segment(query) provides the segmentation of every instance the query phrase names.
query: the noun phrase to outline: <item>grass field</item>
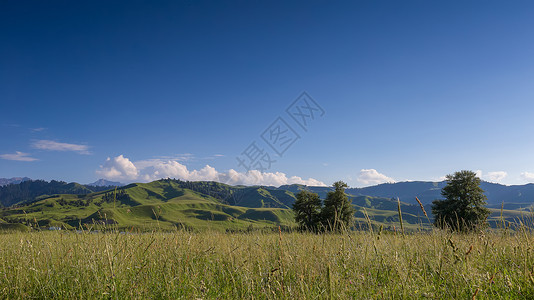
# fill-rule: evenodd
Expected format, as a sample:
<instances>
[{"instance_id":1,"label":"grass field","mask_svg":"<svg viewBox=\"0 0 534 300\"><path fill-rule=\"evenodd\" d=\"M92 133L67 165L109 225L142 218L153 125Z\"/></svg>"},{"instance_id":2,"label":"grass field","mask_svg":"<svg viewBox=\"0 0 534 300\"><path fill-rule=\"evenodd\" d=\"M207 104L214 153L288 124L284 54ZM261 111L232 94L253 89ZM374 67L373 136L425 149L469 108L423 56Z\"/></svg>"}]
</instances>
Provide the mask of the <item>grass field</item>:
<instances>
[{"instance_id":1,"label":"grass field","mask_svg":"<svg viewBox=\"0 0 534 300\"><path fill-rule=\"evenodd\" d=\"M534 270L533 235L525 230L513 231L500 231L463 235L440 231L413 233L405 236L388 232L352 232L344 234L325 234L262 232L231 234L214 231L197 232L177 231L169 233L158 232L142 234L51 232L5 233L0 236L0 298L5 299L142 299L221 299L350 299L463 299L534 298Z\"/></svg>"}]
</instances>

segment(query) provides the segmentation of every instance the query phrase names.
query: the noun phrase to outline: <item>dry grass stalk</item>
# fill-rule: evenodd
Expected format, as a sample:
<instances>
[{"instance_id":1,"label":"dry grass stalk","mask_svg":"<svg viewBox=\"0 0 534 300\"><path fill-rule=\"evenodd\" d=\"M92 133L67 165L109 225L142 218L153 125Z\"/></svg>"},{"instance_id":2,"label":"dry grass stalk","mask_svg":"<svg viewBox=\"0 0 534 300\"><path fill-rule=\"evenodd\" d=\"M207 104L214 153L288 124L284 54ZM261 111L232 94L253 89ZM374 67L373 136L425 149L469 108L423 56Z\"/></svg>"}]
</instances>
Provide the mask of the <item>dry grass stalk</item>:
<instances>
[{"instance_id":1,"label":"dry grass stalk","mask_svg":"<svg viewBox=\"0 0 534 300\"><path fill-rule=\"evenodd\" d=\"M402 234L404 237L404 228L402 216L400 200L397 196L398 212L399 220L401 228Z\"/></svg>"},{"instance_id":2,"label":"dry grass stalk","mask_svg":"<svg viewBox=\"0 0 534 300\"><path fill-rule=\"evenodd\" d=\"M422 203L418 198L419 197L415 197L416 200L420 206L420 207L422 211L426 218L427 217L428 219L428 216L424 207Z\"/></svg>"},{"instance_id":3,"label":"dry grass stalk","mask_svg":"<svg viewBox=\"0 0 534 300\"><path fill-rule=\"evenodd\" d=\"M466 253L465 256L468 256L471 252L473 250L473 246L472 244Z\"/></svg>"}]
</instances>

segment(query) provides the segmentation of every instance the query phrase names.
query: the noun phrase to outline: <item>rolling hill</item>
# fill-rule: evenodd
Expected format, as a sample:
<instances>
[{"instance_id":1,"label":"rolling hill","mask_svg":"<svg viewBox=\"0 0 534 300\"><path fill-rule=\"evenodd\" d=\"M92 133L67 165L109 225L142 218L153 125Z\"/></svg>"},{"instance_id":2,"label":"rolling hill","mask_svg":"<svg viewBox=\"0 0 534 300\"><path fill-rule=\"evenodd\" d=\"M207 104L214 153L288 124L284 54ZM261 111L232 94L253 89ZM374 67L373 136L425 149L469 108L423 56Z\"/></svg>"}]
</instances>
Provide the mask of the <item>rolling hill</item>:
<instances>
[{"instance_id":1,"label":"rolling hill","mask_svg":"<svg viewBox=\"0 0 534 300\"><path fill-rule=\"evenodd\" d=\"M9 228L23 224L42 227L59 226L71 228L106 225L112 225L122 229L133 228L143 229L158 228L169 230L173 228L210 228L220 230L242 230L250 226L265 227L281 225L288 226L294 225L293 214L290 209L295 200L295 194L304 189L318 193L323 200L332 187L312 187L300 185L288 185L279 187L251 186L232 186L216 182L192 182L169 179L163 179L149 183L136 183L120 187L94 187L56 181L27 181L0 188L0 202L7 204L0 213L0 228ZM397 194L401 201L401 209L404 221L408 227L428 223L430 216L430 201L440 197L441 188L445 183L419 182L407 182L403 183L387 184L364 188L345 190L356 210L355 217L358 224L368 224L368 217L372 223L390 228L398 223ZM499 220L501 204L504 199L512 199L504 202L503 216L509 221L514 221L528 213L534 194L534 185L514 186L506 186L484 182L482 187L486 188L493 221ZM429 218L425 217L415 200L416 195L422 200Z\"/></svg>"},{"instance_id":2,"label":"rolling hill","mask_svg":"<svg viewBox=\"0 0 534 300\"><path fill-rule=\"evenodd\" d=\"M0 215L3 221L0 228L13 224L21 224L47 228L59 226L67 228L114 226L119 229L124 230L136 228L144 230L155 229L171 230L175 228L193 228L197 229L208 228L218 230L244 230L250 227L266 227L280 225L288 226L293 225L293 212L287 208L265 207L264 203L273 203L279 206L285 206L274 196L270 195L269 191L259 188L254 189L246 187L232 187L206 182L196 184L195 189L210 187L210 190L204 193L181 187L188 182L172 180L160 180L149 183L136 183L117 189L85 194L58 194L41 197L32 203L3 209ZM222 196L230 196L221 192L226 189L250 197L245 203L252 206L247 207L226 204ZM209 194L219 195L219 199Z\"/></svg>"}]
</instances>

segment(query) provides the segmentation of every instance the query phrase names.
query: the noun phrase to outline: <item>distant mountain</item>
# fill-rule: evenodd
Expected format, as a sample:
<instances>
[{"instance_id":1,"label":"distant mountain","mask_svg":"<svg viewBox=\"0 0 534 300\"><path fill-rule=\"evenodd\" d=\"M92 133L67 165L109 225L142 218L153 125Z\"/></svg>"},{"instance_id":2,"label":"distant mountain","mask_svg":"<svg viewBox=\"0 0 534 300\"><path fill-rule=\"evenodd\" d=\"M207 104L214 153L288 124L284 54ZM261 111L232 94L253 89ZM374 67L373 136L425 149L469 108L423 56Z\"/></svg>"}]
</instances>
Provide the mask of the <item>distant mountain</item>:
<instances>
[{"instance_id":1,"label":"distant mountain","mask_svg":"<svg viewBox=\"0 0 534 300\"><path fill-rule=\"evenodd\" d=\"M119 182L109 181L104 179L100 179L92 183L86 184L88 186L104 187L115 186L119 187L122 186L127 185Z\"/></svg>"},{"instance_id":2,"label":"distant mountain","mask_svg":"<svg viewBox=\"0 0 534 300\"><path fill-rule=\"evenodd\" d=\"M414 182L385 183L378 185L361 188L351 188L346 190L347 193L357 196L367 196L391 198L399 198L401 201L409 203L416 203L415 197L419 198L423 204L430 204L434 200L442 198L441 193L441 189L447 184L444 181L438 182L412 181Z\"/></svg>"},{"instance_id":3,"label":"distant mountain","mask_svg":"<svg viewBox=\"0 0 534 300\"><path fill-rule=\"evenodd\" d=\"M396 199L397 197L404 202L414 204L416 203L415 199L416 195L423 203L428 204L432 202L433 200L441 198L441 189L447 184L444 182L401 182L397 183L388 183L362 188L349 188L344 191L351 197L367 196L381 198ZM323 199L325 198L328 192L333 191L333 187L327 187L307 186L295 184L293 185L288 185L280 186L279 189L290 191L296 194L301 190L308 190L318 194Z\"/></svg>"},{"instance_id":4,"label":"distant mountain","mask_svg":"<svg viewBox=\"0 0 534 300\"><path fill-rule=\"evenodd\" d=\"M11 178L0 178L0 187L3 186L10 184L17 184L26 181L31 180L30 178L26 177L15 177Z\"/></svg>"},{"instance_id":5,"label":"distant mountain","mask_svg":"<svg viewBox=\"0 0 534 300\"><path fill-rule=\"evenodd\" d=\"M399 197L401 201L414 204L416 195L424 205L431 204L433 200L442 199L441 189L446 186L446 182L430 182L416 181L414 182L408 182L388 183L362 188L351 188L346 190L346 193L357 196L367 196L391 198ZM514 209L521 207L527 207L534 204L534 184L518 185L508 186L500 184L481 181L481 187L485 192L488 199L488 207L500 207L504 202L505 208Z\"/></svg>"},{"instance_id":6,"label":"distant mountain","mask_svg":"<svg viewBox=\"0 0 534 300\"><path fill-rule=\"evenodd\" d=\"M511 209L523 208L528 207L534 204L534 184L518 185L507 186L488 182L484 182L480 185L485 192L488 199L488 206L500 208L502 204L504 204L504 208Z\"/></svg>"}]
</instances>

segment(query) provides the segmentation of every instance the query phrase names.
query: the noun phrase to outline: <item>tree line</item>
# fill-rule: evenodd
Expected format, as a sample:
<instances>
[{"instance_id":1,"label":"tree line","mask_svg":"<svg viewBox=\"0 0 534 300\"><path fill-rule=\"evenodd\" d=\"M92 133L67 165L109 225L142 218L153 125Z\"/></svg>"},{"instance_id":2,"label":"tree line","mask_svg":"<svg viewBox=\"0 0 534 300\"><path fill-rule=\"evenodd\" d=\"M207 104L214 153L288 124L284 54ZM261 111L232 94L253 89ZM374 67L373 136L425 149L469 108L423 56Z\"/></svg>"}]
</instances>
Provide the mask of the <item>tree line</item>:
<instances>
[{"instance_id":1,"label":"tree line","mask_svg":"<svg viewBox=\"0 0 534 300\"><path fill-rule=\"evenodd\" d=\"M483 190L480 186L480 181L475 172L463 170L446 176L447 185L442 189L441 194L445 199L433 200L431 209L434 219L433 225L438 228L461 232L468 232L482 229L487 226L487 219L490 214L489 209L485 207L487 200ZM355 211L345 192L347 184L341 181L333 183L334 190L328 193L323 203L318 194L309 191L303 190L298 193L293 208L295 219L301 229L315 232L322 231L339 231L343 229L349 229L352 225L353 218ZM420 204L425 215L424 207Z\"/></svg>"},{"instance_id":2,"label":"tree line","mask_svg":"<svg viewBox=\"0 0 534 300\"><path fill-rule=\"evenodd\" d=\"M62 181L50 180L52 181L38 180L28 180L17 184L11 184L0 187L0 206L8 207L20 203L29 203L35 201L37 197L45 195L70 194L82 195L111 189L114 187L109 186L105 187L87 186L74 183L69 183Z\"/></svg>"}]
</instances>

